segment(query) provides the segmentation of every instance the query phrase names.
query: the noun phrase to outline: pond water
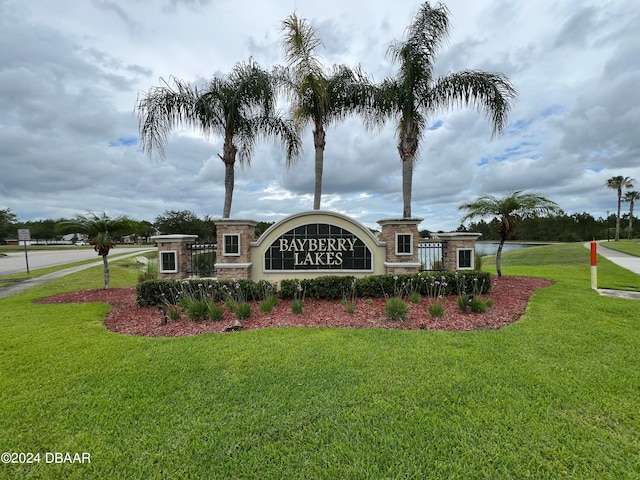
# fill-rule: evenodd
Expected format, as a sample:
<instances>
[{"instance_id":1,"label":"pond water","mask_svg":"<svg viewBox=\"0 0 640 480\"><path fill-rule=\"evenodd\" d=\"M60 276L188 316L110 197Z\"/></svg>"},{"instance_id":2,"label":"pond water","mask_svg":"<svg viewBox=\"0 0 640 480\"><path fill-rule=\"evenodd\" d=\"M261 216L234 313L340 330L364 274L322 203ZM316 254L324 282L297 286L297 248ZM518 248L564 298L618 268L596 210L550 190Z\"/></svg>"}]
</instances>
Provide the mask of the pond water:
<instances>
[{"instance_id":1,"label":"pond water","mask_svg":"<svg viewBox=\"0 0 640 480\"><path fill-rule=\"evenodd\" d=\"M476 251L480 253L482 257L483 256L494 255L497 253L499 242L476 242ZM530 243L520 243L510 242L504 244L503 249L503 253L529 247L540 246L542 245L538 243L534 244Z\"/></svg>"}]
</instances>

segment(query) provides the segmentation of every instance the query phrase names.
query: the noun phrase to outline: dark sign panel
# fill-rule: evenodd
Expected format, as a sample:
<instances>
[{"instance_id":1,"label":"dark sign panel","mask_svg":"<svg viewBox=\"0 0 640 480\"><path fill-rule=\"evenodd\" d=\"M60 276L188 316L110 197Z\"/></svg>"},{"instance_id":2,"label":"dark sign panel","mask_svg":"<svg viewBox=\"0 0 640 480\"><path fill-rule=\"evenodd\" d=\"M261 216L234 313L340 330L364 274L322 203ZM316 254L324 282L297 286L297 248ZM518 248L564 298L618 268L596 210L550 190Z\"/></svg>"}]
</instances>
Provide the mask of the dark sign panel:
<instances>
[{"instance_id":1,"label":"dark sign panel","mask_svg":"<svg viewBox=\"0 0 640 480\"><path fill-rule=\"evenodd\" d=\"M313 223L300 226L287 232L275 240L265 252L265 270L272 271L284 270L293 271L316 270L372 270L372 256L370 250L361 239L349 231L337 226L323 223Z\"/></svg>"}]
</instances>

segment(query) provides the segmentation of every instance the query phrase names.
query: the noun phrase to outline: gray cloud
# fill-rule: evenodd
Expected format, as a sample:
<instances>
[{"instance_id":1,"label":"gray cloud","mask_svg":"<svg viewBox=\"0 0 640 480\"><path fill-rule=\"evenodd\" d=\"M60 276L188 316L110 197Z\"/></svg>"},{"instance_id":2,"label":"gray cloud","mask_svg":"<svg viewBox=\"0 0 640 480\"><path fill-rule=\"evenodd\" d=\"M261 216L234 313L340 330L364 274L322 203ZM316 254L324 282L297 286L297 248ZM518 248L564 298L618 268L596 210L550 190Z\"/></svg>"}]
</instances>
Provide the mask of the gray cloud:
<instances>
[{"instance_id":1,"label":"gray cloud","mask_svg":"<svg viewBox=\"0 0 640 480\"><path fill-rule=\"evenodd\" d=\"M384 55L391 40L401 39L418 6L413 2L364 1L285 4L269 1L240 4L223 0L155 0L151 2L112 0L73 3L41 0L3 1L0 10L0 208L10 208L23 220L68 216L91 209L152 220L165 210L191 210L200 215L221 216L224 196L224 168L217 155L221 152L221 138L202 139L189 132L174 132L164 160L148 159L140 150L134 106L138 95L171 75L195 83L229 72L235 63L253 57L266 69L282 62L279 25L295 8L298 16L309 19L318 30L326 48L321 52L326 67L339 63L361 67L378 81L396 71ZM640 178L637 126L640 122L640 41L635 28L640 17L631 0L567 3L544 0L535 3L486 0L472 2L450 0L452 35L438 57L437 76L471 67L508 74L520 93L503 136L490 140L491 127L481 113L468 109L440 112L429 119L432 129L425 133L414 173L413 214L426 219L422 227L436 230L457 228L460 216L456 206L481 193L502 194L514 188L532 189L552 197L566 212L585 211L601 217L616 199L602 184L614 174ZM373 228L377 220L401 215L400 166L393 123L378 131L365 131L360 120L353 118L328 129L323 184L323 207L349 214ZM304 134L304 153L298 164L286 170L282 148L270 143L258 145L250 167L237 167L232 216L271 221L312 206L314 153L310 130Z\"/></svg>"}]
</instances>

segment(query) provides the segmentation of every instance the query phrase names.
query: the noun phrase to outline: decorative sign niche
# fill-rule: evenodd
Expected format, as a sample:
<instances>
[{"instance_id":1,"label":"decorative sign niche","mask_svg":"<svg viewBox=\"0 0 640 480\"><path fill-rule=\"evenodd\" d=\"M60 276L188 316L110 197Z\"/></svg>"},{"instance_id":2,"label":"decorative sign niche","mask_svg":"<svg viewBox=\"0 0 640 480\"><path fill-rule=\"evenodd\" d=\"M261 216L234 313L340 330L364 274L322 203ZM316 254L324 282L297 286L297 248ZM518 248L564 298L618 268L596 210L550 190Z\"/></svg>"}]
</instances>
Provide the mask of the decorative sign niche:
<instances>
[{"instance_id":1,"label":"decorative sign niche","mask_svg":"<svg viewBox=\"0 0 640 480\"><path fill-rule=\"evenodd\" d=\"M289 230L271 243L264 253L264 271L307 271L311 270L352 271L372 271L372 252L358 236L347 230L338 226L325 223L309 223Z\"/></svg>"}]
</instances>

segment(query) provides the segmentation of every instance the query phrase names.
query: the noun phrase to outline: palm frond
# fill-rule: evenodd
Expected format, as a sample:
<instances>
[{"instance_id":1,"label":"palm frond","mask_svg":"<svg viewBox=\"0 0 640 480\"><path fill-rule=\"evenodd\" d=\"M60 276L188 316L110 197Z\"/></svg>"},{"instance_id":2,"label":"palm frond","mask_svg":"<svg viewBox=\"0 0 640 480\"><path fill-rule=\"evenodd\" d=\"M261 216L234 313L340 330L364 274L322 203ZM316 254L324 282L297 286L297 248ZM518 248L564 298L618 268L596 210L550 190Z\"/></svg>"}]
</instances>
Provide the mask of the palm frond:
<instances>
[{"instance_id":1,"label":"palm frond","mask_svg":"<svg viewBox=\"0 0 640 480\"><path fill-rule=\"evenodd\" d=\"M173 77L176 89L171 88L168 83L163 80L164 86L152 87L148 93L139 95L136 108L139 118L139 127L142 149L151 157L156 150L159 156L164 157L166 144L173 128L182 124L189 126L193 125L194 116L193 111L197 96L197 90Z\"/></svg>"},{"instance_id":2,"label":"palm frond","mask_svg":"<svg viewBox=\"0 0 640 480\"><path fill-rule=\"evenodd\" d=\"M286 62L295 71L297 76L319 76L323 75L323 66L316 54L316 50L323 45L317 35L317 31L304 19L299 19L294 12L282 22L281 28L283 41L282 46Z\"/></svg>"},{"instance_id":3,"label":"palm frond","mask_svg":"<svg viewBox=\"0 0 640 480\"><path fill-rule=\"evenodd\" d=\"M466 70L439 78L420 100L422 107L430 111L446 110L452 107L466 107L471 106L484 113L493 126L492 137L503 132L513 101L517 97L517 92L504 74L483 72L476 70Z\"/></svg>"},{"instance_id":4,"label":"palm frond","mask_svg":"<svg viewBox=\"0 0 640 480\"><path fill-rule=\"evenodd\" d=\"M461 221L463 223L473 218L492 217L499 217L507 219L514 217L524 218L528 216L548 214L559 211L559 207L556 203L537 193L525 193L521 190L511 191L507 196L500 198L487 194L480 195L476 200L460 205L459 210L468 211Z\"/></svg>"}]
</instances>

